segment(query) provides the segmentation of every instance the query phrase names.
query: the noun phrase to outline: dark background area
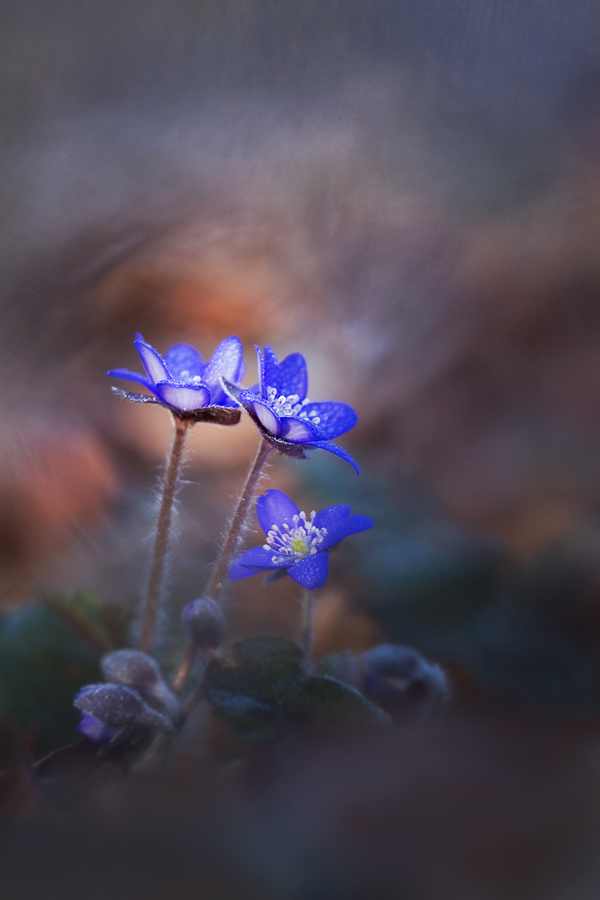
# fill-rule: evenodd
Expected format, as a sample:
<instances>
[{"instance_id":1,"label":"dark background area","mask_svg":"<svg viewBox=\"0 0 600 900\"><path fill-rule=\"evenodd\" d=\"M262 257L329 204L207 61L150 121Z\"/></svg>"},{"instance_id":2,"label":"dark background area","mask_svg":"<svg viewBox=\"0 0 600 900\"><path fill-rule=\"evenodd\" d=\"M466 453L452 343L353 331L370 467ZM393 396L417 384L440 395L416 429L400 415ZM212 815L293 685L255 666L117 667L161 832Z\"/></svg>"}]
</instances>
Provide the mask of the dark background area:
<instances>
[{"instance_id":1,"label":"dark background area","mask_svg":"<svg viewBox=\"0 0 600 900\"><path fill-rule=\"evenodd\" d=\"M311 399L342 399L357 408L360 424L339 442L359 460L362 476L322 452L305 463L276 458L265 484L290 491L303 509L344 502L375 520L375 529L340 550L318 604L317 644L319 651L362 650L381 639L406 642L446 668L454 696L441 724L408 724L384 739L302 747L259 767L240 793L212 782L190 759L163 784L103 788L81 813L83 832L65 815L59 847L75 846L64 874L24 886L25 859L38 874L62 858L49 828L11 788L5 806L28 824L10 827L3 864L17 896L64 896L67 890L162 898L201 896L202 865L187 847L213 841L214 896L229 896L223 873L236 861L230 894L296 897L592 898L597 896L600 609L600 16L593 2L354 2L74 2L0 3L0 428L0 603L0 702L8 719L54 745L72 730L68 681L97 665L84 654L61 677L62 724L51 735L40 711L47 707L48 670L29 651L35 604L53 592L83 590L126 611L136 607L144 578L157 481L171 426L163 410L124 404L111 395L106 369L137 365L132 342L136 330L161 351L181 340L208 355L221 338L237 332L245 343L249 385L255 377L252 343L270 343L280 356L300 350L309 362ZM223 527L257 440L249 422L232 429L197 426L192 441L171 569L171 610L163 622L162 653L167 664L177 646L179 609L201 591ZM229 590L228 613L234 637L263 634L297 638L298 609L291 581L264 589L257 578ZM116 856L120 822L126 820L131 850ZM116 860L102 873L94 869L95 854ZM57 623L40 623L51 647ZM7 736L6 761L20 758Z\"/></svg>"}]
</instances>

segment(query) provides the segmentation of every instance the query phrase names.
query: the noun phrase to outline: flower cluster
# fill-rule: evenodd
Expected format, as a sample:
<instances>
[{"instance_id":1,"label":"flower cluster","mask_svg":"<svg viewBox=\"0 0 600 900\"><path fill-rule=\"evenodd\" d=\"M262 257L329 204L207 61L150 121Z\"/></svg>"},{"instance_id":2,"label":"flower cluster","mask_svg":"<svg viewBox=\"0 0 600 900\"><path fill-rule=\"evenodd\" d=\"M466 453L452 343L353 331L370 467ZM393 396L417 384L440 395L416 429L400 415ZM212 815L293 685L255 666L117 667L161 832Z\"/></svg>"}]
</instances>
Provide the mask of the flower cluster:
<instances>
[{"instance_id":1,"label":"flower cluster","mask_svg":"<svg viewBox=\"0 0 600 900\"><path fill-rule=\"evenodd\" d=\"M147 394L133 394L114 388L120 395L137 402L160 404L171 412L176 421L175 436L165 472L150 578L145 600L139 650L118 650L103 656L102 665L105 683L85 686L75 698L75 705L82 713L79 731L94 742L115 745L134 738L149 748L162 747L180 726L188 706L177 697L192 669L197 651L214 673L226 625L217 595L228 571L232 581L260 572L269 572L267 582L286 575L306 589L302 652L296 647L294 652L305 658L305 677L311 676L311 639L310 614L313 590L323 586L328 575L329 553L344 537L372 528L373 522L364 515L351 515L349 506L335 505L307 515L283 492L274 488L259 497L255 509L267 539L262 546L249 549L231 563L266 457L273 448L294 458L307 459L306 450L323 449L346 460L359 472L354 459L332 441L352 428L358 417L348 404L333 401L313 402L308 399L308 373L303 355L293 352L280 362L271 347L258 348L259 383L249 390L240 385L245 372L241 342L235 335L222 341L206 364L196 349L184 343L170 347L164 358L138 334L135 343L145 374L123 369L110 370L109 376L134 382L145 388ZM259 428L261 443L204 596L186 604L183 619L190 643L170 687L166 683L155 660L149 654L154 639L173 504L182 457L183 442L190 423L204 421L230 425L238 423L244 409Z\"/></svg>"},{"instance_id":2,"label":"flower cluster","mask_svg":"<svg viewBox=\"0 0 600 900\"><path fill-rule=\"evenodd\" d=\"M355 426L357 415L349 405L337 401L312 402L307 398L308 376L306 361L300 353L291 353L280 362L271 347L257 348L259 383L248 390L239 385L245 371L241 341L235 335L220 342L207 364L196 349L186 344L178 344L170 348L164 358L138 334L135 343L145 371L144 375L125 369L111 370L108 375L140 383L151 396L117 392L135 401L158 403L169 409L178 418L233 424L239 419L240 409L246 410L269 445L285 455L305 459L307 450L324 449L346 460L359 472L351 455L331 441ZM231 579L239 579L258 571L271 571L271 579L286 573L306 588L321 587L328 575L328 551L345 536L372 527L371 520L363 516L350 516L350 508L339 504L306 516L282 491L268 490L257 502L258 517L267 537L265 545L246 551L229 569Z\"/></svg>"}]
</instances>

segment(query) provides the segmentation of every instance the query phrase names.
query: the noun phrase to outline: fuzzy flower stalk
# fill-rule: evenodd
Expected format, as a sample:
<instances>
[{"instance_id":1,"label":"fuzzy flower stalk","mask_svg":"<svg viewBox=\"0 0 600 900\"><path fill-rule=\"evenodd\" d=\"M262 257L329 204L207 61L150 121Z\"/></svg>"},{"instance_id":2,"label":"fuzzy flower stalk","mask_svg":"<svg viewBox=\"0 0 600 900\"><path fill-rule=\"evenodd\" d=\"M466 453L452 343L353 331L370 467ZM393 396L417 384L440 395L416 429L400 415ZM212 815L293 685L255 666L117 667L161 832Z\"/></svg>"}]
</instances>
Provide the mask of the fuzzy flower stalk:
<instances>
[{"instance_id":1,"label":"fuzzy flower stalk","mask_svg":"<svg viewBox=\"0 0 600 900\"><path fill-rule=\"evenodd\" d=\"M196 349L186 344L179 344L170 348L164 358L138 334L134 342L146 374L141 374L125 369L111 370L107 375L141 384L150 393L143 395L129 393L113 387L117 393L132 401L157 404L169 410L174 421L174 437L166 465L153 548L150 574L142 614L142 623L139 647L145 653L150 652L154 638L160 598L163 586L166 561L173 514L173 506L183 459L184 444L190 427L197 422L211 422L217 424L234 425L240 420L240 412L222 387L221 378L226 378L234 383L239 382L244 375L243 352L239 338L233 336L222 341L206 364Z\"/></svg>"},{"instance_id":2,"label":"fuzzy flower stalk","mask_svg":"<svg viewBox=\"0 0 600 900\"><path fill-rule=\"evenodd\" d=\"M227 571L231 558L234 553L248 515L254 494L268 456L272 448L266 441L261 440L255 457L247 476L222 544L221 548L205 593L206 599L212 601L218 599L223 583L227 575ZM191 639L173 681L173 690L179 692L184 686L193 666L198 648L195 642Z\"/></svg>"}]
</instances>

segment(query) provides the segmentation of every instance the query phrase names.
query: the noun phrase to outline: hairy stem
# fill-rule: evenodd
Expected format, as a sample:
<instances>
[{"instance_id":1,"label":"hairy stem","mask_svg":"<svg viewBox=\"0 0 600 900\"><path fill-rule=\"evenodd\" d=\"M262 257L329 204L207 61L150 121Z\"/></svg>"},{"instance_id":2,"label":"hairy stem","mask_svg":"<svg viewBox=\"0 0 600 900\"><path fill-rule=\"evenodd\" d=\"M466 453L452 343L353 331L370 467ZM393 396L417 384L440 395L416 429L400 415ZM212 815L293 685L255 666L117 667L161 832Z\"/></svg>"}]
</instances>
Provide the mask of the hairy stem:
<instances>
[{"instance_id":1,"label":"hairy stem","mask_svg":"<svg viewBox=\"0 0 600 900\"><path fill-rule=\"evenodd\" d=\"M217 599L247 516L254 493L268 455L273 447L262 438L257 453L248 474L217 560L212 576L206 589L205 596ZM178 670L175 675L172 684L173 691L178 692L183 688L194 663L196 652L196 648L191 642L187 648Z\"/></svg>"},{"instance_id":2,"label":"hairy stem","mask_svg":"<svg viewBox=\"0 0 600 900\"><path fill-rule=\"evenodd\" d=\"M206 590L206 596L216 599L226 576L230 561L236 547L239 538L259 479L268 455L273 447L262 438L258 450L245 482L227 534L220 552L211 578Z\"/></svg>"},{"instance_id":3,"label":"hairy stem","mask_svg":"<svg viewBox=\"0 0 600 900\"><path fill-rule=\"evenodd\" d=\"M182 710L184 718L187 718L196 705L204 699L202 681L201 681L192 692L183 705ZM218 651L210 650L204 654L203 664L202 668L204 673L215 656L218 655Z\"/></svg>"},{"instance_id":4,"label":"hairy stem","mask_svg":"<svg viewBox=\"0 0 600 900\"><path fill-rule=\"evenodd\" d=\"M304 671L306 675L313 675L313 614L314 592L304 588L302 606L302 630L301 643L304 656Z\"/></svg>"},{"instance_id":5,"label":"hairy stem","mask_svg":"<svg viewBox=\"0 0 600 900\"><path fill-rule=\"evenodd\" d=\"M197 648L191 641L187 647L183 658L171 684L171 688L174 693L179 693L182 689L189 675L195 660Z\"/></svg>"},{"instance_id":6,"label":"hairy stem","mask_svg":"<svg viewBox=\"0 0 600 900\"><path fill-rule=\"evenodd\" d=\"M151 650L154 638L160 595L163 583L169 536L172 520L173 503L177 487L185 440L191 421L174 418L175 432L172 447L168 458L155 536L149 583L143 608L142 627L139 645L139 649L148 654Z\"/></svg>"}]
</instances>

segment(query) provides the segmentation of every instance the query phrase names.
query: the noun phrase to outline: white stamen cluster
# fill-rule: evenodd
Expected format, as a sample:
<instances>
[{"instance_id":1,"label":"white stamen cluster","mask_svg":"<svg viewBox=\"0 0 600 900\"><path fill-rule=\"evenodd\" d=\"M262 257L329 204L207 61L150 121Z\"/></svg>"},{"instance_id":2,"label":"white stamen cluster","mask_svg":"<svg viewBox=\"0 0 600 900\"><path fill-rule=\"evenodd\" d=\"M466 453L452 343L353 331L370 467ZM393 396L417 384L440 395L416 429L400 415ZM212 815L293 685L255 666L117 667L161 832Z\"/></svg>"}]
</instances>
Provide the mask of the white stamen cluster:
<instances>
[{"instance_id":1,"label":"white stamen cluster","mask_svg":"<svg viewBox=\"0 0 600 900\"><path fill-rule=\"evenodd\" d=\"M281 394L278 398L276 389L272 387L267 387L267 399L273 410L279 417L283 416L304 419L318 425L320 422L320 418L314 409L308 414L302 411L304 406L310 402L309 399L299 400L299 395L295 394L286 396Z\"/></svg>"},{"instance_id":2,"label":"white stamen cluster","mask_svg":"<svg viewBox=\"0 0 600 900\"><path fill-rule=\"evenodd\" d=\"M190 374L189 370L182 370L180 373L181 380L185 381L189 381L197 383L201 382L201 375L196 375L189 379Z\"/></svg>"},{"instance_id":3,"label":"white stamen cluster","mask_svg":"<svg viewBox=\"0 0 600 900\"><path fill-rule=\"evenodd\" d=\"M313 510L308 519L304 511L292 517L293 524L291 528L286 522L280 527L274 523L267 535L267 542L263 545L263 549L275 551L275 555L272 558L272 564L280 566L289 566L291 563L317 553L319 547L327 533L327 529L314 526L313 521L316 514Z\"/></svg>"}]
</instances>

